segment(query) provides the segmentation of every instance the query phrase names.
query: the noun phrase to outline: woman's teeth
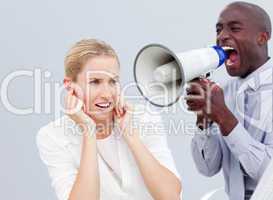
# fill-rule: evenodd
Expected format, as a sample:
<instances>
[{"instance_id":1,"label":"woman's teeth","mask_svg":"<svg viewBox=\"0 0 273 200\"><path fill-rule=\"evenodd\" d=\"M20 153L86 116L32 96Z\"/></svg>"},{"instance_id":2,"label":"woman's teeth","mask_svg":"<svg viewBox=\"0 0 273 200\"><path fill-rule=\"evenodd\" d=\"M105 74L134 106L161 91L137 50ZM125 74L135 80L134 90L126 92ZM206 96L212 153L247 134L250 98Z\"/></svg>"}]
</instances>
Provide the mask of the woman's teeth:
<instances>
[{"instance_id":1,"label":"woman's teeth","mask_svg":"<svg viewBox=\"0 0 273 200\"><path fill-rule=\"evenodd\" d=\"M95 104L97 107L102 108L109 108L111 104L111 102L107 102L109 103L99 103Z\"/></svg>"}]
</instances>

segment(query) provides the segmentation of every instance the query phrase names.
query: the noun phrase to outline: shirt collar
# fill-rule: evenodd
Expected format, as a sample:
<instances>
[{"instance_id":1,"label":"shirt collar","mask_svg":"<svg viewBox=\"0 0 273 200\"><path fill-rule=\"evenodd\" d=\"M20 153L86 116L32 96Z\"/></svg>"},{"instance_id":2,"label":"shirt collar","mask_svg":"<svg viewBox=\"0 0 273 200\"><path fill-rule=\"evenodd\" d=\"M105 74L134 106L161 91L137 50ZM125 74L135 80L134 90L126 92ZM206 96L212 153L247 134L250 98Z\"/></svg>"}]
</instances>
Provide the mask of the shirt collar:
<instances>
[{"instance_id":1,"label":"shirt collar","mask_svg":"<svg viewBox=\"0 0 273 200\"><path fill-rule=\"evenodd\" d=\"M261 86L270 83L272 83L273 65L273 62L271 58L267 61L267 62L250 74L245 78L240 78L238 79L240 83L240 87L238 91L238 92L243 91L249 88L253 90L253 91L257 91Z\"/></svg>"}]
</instances>

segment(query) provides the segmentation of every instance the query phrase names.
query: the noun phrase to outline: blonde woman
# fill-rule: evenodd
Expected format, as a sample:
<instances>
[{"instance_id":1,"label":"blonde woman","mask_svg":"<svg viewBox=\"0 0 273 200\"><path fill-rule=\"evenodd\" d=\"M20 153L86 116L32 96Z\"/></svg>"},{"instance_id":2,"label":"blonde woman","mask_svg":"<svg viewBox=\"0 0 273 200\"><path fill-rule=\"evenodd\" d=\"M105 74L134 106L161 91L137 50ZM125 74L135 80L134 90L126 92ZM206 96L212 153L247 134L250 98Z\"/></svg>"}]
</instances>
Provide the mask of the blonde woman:
<instances>
[{"instance_id":1,"label":"blonde woman","mask_svg":"<svg viewBox=\"0 0 273 200\"><path fill-rule=\"evenodd\" d=\"M65 99L66 116L41 128L37 136L37 143L41 158L47 167L53 185L59 200L147 200L151 199L162 200L176 200L180 198L181 188L180 180L171 154L168 148L165 135L153 128L141 134L142 129L140 125L162 125L161 117L152 115L146 112L137 115L133 107L121 101L119 81L120 67L118 58L114 50L107 44L98 40L90 39L78 41L69 51L65 59L65 73L64 86L69 91Z\"/></svg>"}]
</instances>

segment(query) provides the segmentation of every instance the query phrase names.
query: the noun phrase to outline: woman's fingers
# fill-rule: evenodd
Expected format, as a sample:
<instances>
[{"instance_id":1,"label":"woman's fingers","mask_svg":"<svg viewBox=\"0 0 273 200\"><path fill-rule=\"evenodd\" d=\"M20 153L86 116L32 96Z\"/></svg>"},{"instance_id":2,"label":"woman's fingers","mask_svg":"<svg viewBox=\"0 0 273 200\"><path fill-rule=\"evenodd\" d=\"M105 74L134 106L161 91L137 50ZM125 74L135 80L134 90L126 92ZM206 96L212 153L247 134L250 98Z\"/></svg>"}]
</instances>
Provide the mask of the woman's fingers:
<instances>
[{"instance_id":1,"label":"woman's fingers","mask_svg":"<svg viewBox=\"0 0 273 200\"><path fill-rule=\"evenodd\" d=\"M125 106L124 97L121 95L120 95L119 108L120 117L121 116L125 115L124 114L124 104Z\"/></svg>"},{"instance_id":2,"label":"woman's fingers","mask_svg":"<svg viewBox=\"0 0 273 200\"><path fill-rule=\"evenodd\" d=\"M115 117L116 115L119 119L120 117L120 115L118 105L117 105L114 110Z\"/></svg>"},{"instance_id":3,"label":"woman's fingers","mask_svg":"<svg viewBox=\"0 0 273 200\"><path fill-rule=\"evenodd\" d=\"M114 110L115 117L116 115L119 119L120 117L120 113L119 106L119 102L118 100L114 109Z\"/></svg>"},{"instance_id":4,"label":"woman's fingers","mask_svg":"<svg viewBox=\"0 0 273 200\"><path fill-rule=\"evenodd\" d=\"M65 98L65 109L67 114L73 114L78 112L82 110L83 109L83 105L84 105L82 101L74 95L73 94L73 90L69 90L67 96Z\"/></svg>"},{"instance_id":5,"label":"woman's fingers","mask_svg":"<svg viewBox=\"0 0 273 200\"><path fill-rule=\"evenodd\" d=\"M73 95L73 89L69 88L71 89L68 89L68 94Z\"/></svg>"},{"instance_id":6,"label":"woman's fingers","mask_svg":"<svg viewBox=\"0 0 273 200\"><path fill-rule=\"evenodd\" d=\"M117 101L117 103L115 109L117 116L118 117L120 118L121 117L124 115L124 99L122 95L120 95Z\"/></svg>"}]
</instances>

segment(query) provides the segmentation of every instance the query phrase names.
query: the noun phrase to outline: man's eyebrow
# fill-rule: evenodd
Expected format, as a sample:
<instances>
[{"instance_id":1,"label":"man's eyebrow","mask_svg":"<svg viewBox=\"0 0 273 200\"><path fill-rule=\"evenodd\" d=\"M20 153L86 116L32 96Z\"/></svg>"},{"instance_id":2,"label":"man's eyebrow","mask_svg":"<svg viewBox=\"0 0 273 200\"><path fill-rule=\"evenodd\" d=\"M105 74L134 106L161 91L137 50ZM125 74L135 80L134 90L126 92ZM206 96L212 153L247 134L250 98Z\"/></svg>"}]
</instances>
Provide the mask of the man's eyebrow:
<instances>
[{"instance_id":1,"label":"man's eyebrow","mask_svg":"<svg viewBox=\"0 0 273 200\"><path fill-rule=\"evenodd\" d=\"M228 24L229 26L234 25L242 25L242 23L238 21L230 21Z\"/></svg>"},{"instance_id":2,"label":"man's eyebrow","mask_svg":"<svg viewBox=\"0 0 273 200\"><path fill-rule=\"evenodd\" d=\"M235 25L242 25L242 23L238 21L232 21L228 22L229 27L230 26ZM223 25L223 23L219 22L216 24L216 29L218 27L222 27Z\"/></svg>"},{"instance_id":3,"label":"man's eyebrow","mask_svg":"<svg viewBox=\"0 0 273 200\"><path fill-rule=\"evenodd\" d=\"M224 25L220 22L218 22L215 26L216 28L221 27Z\"/></svg>"},{"instance_id":4,"label":"man's eyebrow","mask_svg":"<svg viewBox=\"0 0 273 200\"><path fill-rule=\"evenodd\" d=\"M222 26L222 24L223 23L219 22L217 23L216 24L216 28L218 26Z\"/></svg>"}]
</instances>

